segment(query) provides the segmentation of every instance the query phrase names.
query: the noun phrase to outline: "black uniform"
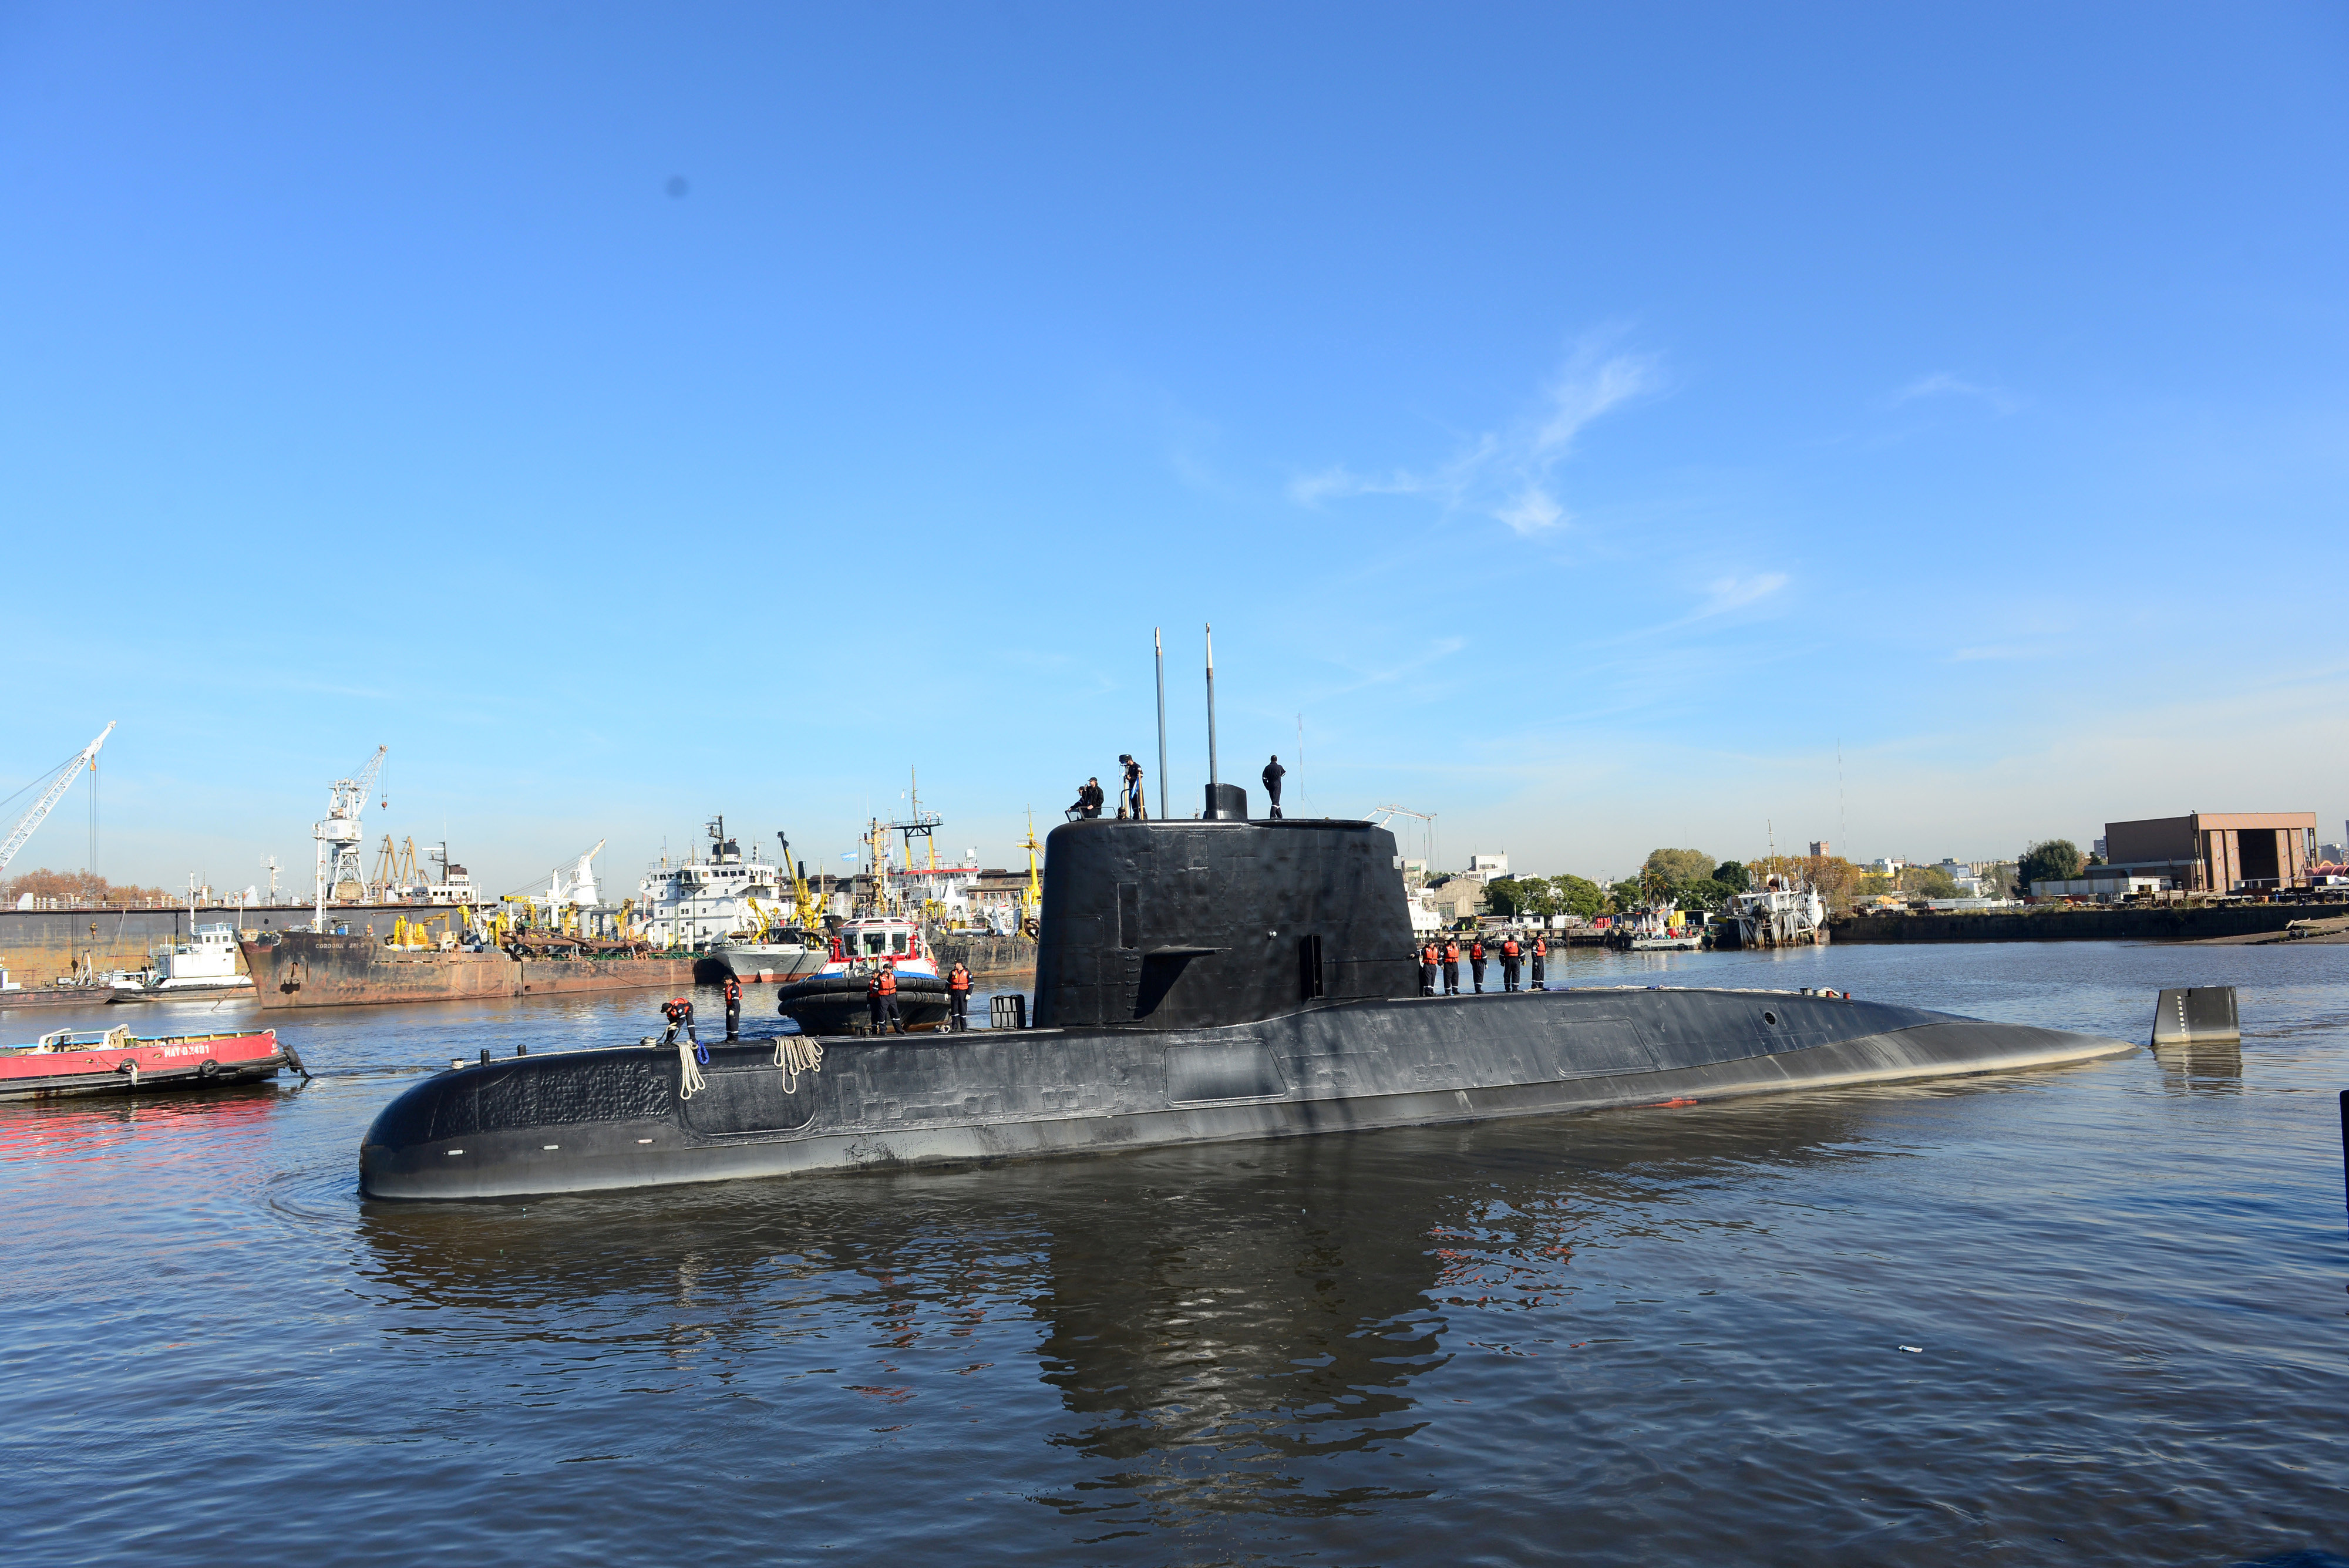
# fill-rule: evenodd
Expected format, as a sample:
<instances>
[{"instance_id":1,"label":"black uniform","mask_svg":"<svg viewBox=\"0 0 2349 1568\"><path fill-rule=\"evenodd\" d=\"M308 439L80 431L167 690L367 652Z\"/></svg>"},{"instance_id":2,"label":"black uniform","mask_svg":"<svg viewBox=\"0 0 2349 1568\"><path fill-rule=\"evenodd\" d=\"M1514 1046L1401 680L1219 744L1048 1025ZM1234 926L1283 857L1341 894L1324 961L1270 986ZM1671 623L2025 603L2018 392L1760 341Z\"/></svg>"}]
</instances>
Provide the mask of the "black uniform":
<instances>
[{"instance_id":1,"label":"black uniform","mask_svg":"<svg viewBox=\"0 0 2349 1568\"><path fill-rule=\"evenodd\" d=\"M958 964L948 973L947 981L950 1007L950 1028L956 1032L967 1031L968 1027L968 1009L971 976L964 966Z\"/></svg>"},{"instance_id":2,"label":"black uniform","mask_svg":"<svg viewBox=\"0 0 2349 1568\"><path fill-rule=\"evenodd\" d=\"M1515 992L1520 989L1520 953L1515 940L1511 938L1503 943L1502 951L1503 982L1505 992Z\"/></svg>"},{"instance_id":3,"label":"black uniform","mask_svg":"<svg viewBox=\"0 0 2349 1568\"><path fill-rule=\"evenodd\" d=\"M1459 995L1460 969L1459 964L1459 950L1456 942L1449 942L1444 949L1443 968L1444 994L1449 995Z\"/></svg>"},{"instance_id":4,"label":"black uniform","mask_svg":"<svg viewBox=\"0 0 2349 1568\"><path fill-rule=\"evenodd\" d=\"M1129 757L1125 761L1123 774L1124 807L1133 820L1147 820L1143 784L1143 771L1139 763Z\"/></svg>"},{"instance_id":5,"label":"black uniform","mask_svg":"<svg viewBox=\"0 0 2349 1568\"><path fill-rule=\"evenodd\" d=\"M1426 944L1419 951L1420 971L1420 994L1429 996L1436 994L1437 971L1436 950L1432 944Z\"/></svg>"},{"instance_id":6,"label":"black uniform","mask_svg":"<svg viewBox=\"0 0 2349 1568\"><path fill-rule=\"evenodd\" d=\"M1090 781L1079 790L1075 809L1082 819L1092 819L1100 817L1105 797L1103 792L1096 781Z\"/></svg>"},{"instance_id":7,"label":"black uniform","mask_svg":"<svg viewBox=\"0 0 2349 1568\"><path fill-rule=\"evenodd\" d=\"M1545 975L1546 939L1537 938L1532 950L1531 966L1531 977L1532 990L1546 991Z\"/></svg>"},{"instance_id":8,"label":"black uniform","mask_svg":"<svg viewBox=\"0 0 2349 1568\"><path fill-rule=\"evenodd\" d=\"M730 975L724 985L726 1039L730 1042L739 1041L741 1006L741 987L738 977Z\"/></svg>"},{"instance_id":9,"label":"black uniform","mask_svg":"<svg viewBox=\"0 0 2349 1568\"><path fill-rule=\"evenodd\" d=\"M1262 781L1269 801L1269 817L1275 819L1282 818L1280 800L1283 778L1286 771L1278 763L1276 755L1271 758L1262 774Z\"/></svg>"},{"instance_id":10,"label":"black uniform","mask_svg":"<svg viewBox=\"0 0 2349 1568\"><path fill-rule=\"evenodd\" d=\"M1486 971L1487 957L1480 940L1471 947L1471 963L1475 992L1481 995Z\"/></svg>"},{"instance_id":11,"label":"black uniform","mask_svg":"<svg viewBox=\"0 0 2349 1568\"><path fill-rule=\"evenodd\" d=\"M663 1005L662 1012L668 1023L661 1042L665 1044L675 1044L681 1028L689 1041L698 1045L698 1034L695 1031L693 1004L686 999L677 998Z\"/></svg>"}]
</instances>

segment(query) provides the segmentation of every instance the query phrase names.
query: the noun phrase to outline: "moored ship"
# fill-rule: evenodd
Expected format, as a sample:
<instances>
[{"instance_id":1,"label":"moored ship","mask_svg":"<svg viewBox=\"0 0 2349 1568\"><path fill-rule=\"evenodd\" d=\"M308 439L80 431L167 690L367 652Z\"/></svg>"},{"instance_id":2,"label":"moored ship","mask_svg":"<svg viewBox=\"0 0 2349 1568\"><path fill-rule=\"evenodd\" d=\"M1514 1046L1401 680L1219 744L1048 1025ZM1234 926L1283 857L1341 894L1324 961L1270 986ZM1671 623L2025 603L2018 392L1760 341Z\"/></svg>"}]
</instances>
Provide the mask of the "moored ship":
<instances>
[{"instance_id":1,"label":"moored ship","mask_svg":"<svg viewBox=\"0 0 2349 1568\"><path fill-rule=\"evenodd\" d=\"M504 946L451 947L397 940L407 929L391 939L295 930L263 934L240 944L262 1007L271 1009L491 999L620 990L690 987L693 965L690 957L657 953L641 942L603 940L556 931L515 933Z\"/></svg>"}]
</instances>

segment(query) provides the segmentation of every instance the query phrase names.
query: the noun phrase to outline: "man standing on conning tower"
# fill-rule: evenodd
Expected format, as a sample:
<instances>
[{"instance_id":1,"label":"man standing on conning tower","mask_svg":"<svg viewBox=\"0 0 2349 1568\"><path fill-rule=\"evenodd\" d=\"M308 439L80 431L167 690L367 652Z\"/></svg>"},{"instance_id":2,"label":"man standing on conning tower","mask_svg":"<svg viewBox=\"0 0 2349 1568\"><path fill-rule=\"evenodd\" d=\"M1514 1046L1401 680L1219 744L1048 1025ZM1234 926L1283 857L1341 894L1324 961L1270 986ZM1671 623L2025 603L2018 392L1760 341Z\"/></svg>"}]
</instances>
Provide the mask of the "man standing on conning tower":
<instances>
[{"instance_id":1,"label":"man standing on conning tower","mask_svg":"<svg viewBox=\"0 0 2349 1568\"><path fill-rule=\"evenodd\" d=\"M1278 820L1282 817L1280 800L1282 782L1286 770L1279 764L1278 756L1274 753L1260 775L1269 801L1269 818Z\"/></svg>"}]
</instances>

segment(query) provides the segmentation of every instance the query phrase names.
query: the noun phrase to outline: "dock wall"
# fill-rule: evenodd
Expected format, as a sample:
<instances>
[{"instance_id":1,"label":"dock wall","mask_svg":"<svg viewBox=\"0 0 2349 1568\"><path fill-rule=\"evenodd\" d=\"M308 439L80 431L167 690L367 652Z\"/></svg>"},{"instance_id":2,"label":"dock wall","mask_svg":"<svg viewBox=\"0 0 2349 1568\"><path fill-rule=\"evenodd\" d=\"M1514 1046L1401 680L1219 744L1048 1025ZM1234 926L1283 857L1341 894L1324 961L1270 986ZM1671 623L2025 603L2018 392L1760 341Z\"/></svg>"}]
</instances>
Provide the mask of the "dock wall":
<instances>
[{"instance_id":1,"label":"dock wall","mask_svg":"<svg viewBox=\"0 0 2349 1568\"><path fill-rule=\"evenodd\" d=\"M2309 919L2313 910L2308 906L2281 904L2166 908L2050 909L2038 911L1968 914L1865 916L1831 922L1829 931L1834 942L1915 943L2068 940L2183 940L2281 931L2292 920Z\"/></svg>"}]
</instances>

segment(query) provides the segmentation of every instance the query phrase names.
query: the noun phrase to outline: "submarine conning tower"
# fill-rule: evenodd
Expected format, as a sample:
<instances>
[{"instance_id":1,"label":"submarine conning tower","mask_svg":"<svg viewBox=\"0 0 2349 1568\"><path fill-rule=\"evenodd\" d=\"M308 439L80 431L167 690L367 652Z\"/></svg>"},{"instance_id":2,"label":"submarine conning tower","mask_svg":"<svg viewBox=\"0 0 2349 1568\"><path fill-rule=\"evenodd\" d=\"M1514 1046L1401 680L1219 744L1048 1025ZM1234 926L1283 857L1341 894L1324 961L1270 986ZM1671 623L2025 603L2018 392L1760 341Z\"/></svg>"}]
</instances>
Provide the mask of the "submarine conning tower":
<instances>
[{"instance_id":1,"label":"submarine conning tower","mask_svg":"<svg viewBox=\"0 0 2349 1568\"><path fill-rule=\"evenodd\" d=\"M1247 820L1244 792L1226 784L1210 793L1210 815L1198 820L1088 820L1056 827L1047 839L1035 1010L1038 1026L1171 1030L1239 1024L1349 1001L1416 995L1412 932L1393 835L1368 822L1319 819Z\"/></svg>"}]
</instances>

